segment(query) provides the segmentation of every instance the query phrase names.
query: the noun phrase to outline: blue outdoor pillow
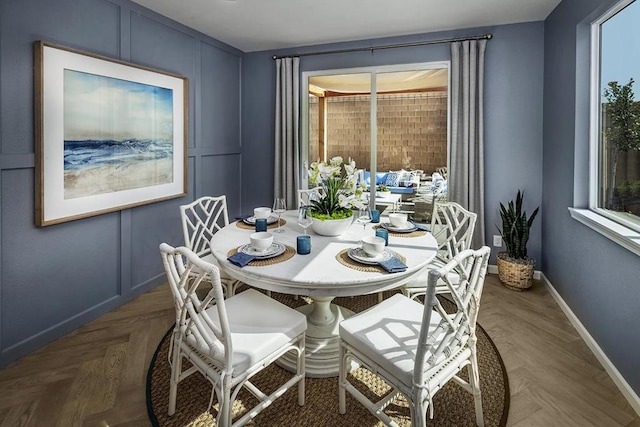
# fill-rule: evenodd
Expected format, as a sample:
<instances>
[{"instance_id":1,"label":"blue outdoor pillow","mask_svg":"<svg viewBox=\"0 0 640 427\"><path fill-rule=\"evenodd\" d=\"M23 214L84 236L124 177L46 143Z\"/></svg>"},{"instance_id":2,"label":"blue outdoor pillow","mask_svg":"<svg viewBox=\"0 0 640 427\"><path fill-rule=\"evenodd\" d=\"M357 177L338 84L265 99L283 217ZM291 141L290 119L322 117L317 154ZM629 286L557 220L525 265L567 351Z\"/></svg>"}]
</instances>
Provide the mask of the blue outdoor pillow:
<instances>
[{"instance_id":1,"label":"blue outdoor pillow","mask_svg":"<svg viewBox=\"0 0 640 427\"><path fill-rule=\"evenodd\" d=\"M377 172L376 175L376 185L386 183L388 177L388 173L384 172Z\"/></svg>"},{"instance_id":2,"label":"blue outdoor pillow","mask_svg":"<svg viewBox=\"0 0 640 427\"><path fill-rule=\"evenodd\" d=\"M401 172L397 171L392 171L387 174L386 183L387 187L400 187L399 183L401 176Z\"/></svg>"}]
</instances>

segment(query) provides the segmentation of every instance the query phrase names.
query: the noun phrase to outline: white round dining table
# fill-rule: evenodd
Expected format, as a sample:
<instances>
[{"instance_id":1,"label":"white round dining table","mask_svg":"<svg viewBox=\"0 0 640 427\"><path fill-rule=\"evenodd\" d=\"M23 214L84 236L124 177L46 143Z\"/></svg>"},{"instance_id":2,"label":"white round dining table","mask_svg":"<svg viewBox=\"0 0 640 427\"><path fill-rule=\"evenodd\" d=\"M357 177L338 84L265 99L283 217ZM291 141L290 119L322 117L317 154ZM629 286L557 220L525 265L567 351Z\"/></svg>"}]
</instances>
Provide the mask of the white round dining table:
<instances>
[{"instance_id":1,"label":"white round dining table","mask_svg":"<svg viewBox=\"0 0 640 427\"><path fill-rule=\"evenodd\" d=\"M256 288L283 293L310 297L314 303L297 308L307 316L306 351L306 370L309 377L337 376L339 364L339 345L338 328L341 321L355 313L331 302L336 297L355 296L375 293L399 287L421 273L437 254L437 242L430 232L414 237L400 237L390 232L388 249L402 256L408 268L404 271L395 273L362 271L346 265L335 257L343 250L360 246L361 237L375 233L371 225L365 227L355 222L341 236L329 237L314 234L309 228L308 233L311 237L311 253L306 255L296 254L285 261L263 266L237 266L226 260L230 251L250 242L250 236L255 230L238 227L234 221L216 232L210 242L213 255L223 270L232 277ZM296 238L303 234L303 228L297 224L297 211L288 211L283 214L283 233L273 233L274 241L296 248ZM291 360L291 367L285 359L284 367L295 369L295 361ZM382 223L389 220L385 217L381 217Z\"/></svg>"}]
</instances>

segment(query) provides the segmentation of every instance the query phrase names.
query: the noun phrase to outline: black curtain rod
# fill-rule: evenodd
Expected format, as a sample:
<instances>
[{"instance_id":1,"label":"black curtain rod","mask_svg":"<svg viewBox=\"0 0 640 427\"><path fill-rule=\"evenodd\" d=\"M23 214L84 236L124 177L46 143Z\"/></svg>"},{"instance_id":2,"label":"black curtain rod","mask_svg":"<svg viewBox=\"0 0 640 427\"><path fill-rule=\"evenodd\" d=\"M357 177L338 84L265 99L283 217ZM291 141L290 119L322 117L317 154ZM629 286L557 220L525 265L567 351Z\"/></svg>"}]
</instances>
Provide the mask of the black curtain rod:
<instances>
[{"instance_id":1,"label":"black curtain rod","mask_svg":"<svg viewBox=\"0 0 640 427\"><path fill-rule=\"evenodd\" d=\"M480 40L485 39L489 40L493 37L490 33L485 35L456 38L443 39L427 41L416 42L396 44L367 47L325 51L311 52L298 54L279 56L275 55L271 57L273 60L291 57L299 57L331 54L369 51L373 53L374 50L378 50L399 48L428 45L446 43L457 42L471 40Z\"/></svg>"}]
</instances>

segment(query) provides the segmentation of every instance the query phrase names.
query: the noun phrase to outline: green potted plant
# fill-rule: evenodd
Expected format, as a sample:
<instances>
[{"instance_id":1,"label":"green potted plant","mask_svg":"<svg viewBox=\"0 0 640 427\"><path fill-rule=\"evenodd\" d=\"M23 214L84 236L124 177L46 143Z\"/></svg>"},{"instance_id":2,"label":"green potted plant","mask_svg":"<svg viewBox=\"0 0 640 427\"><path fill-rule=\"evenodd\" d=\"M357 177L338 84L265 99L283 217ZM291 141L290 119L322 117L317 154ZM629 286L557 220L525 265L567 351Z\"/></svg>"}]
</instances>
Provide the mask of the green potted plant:
<instances>
[{"instance_id":1,"label":"green potted plant","mask_svg":"<svg viewBox=\"0 0 640 427\"><path fill-rule=\"evenodd\" d=\"M349 159L348 163L344 163L343 158L338 156L326 162L312 162L309 171L309 184L313 187L319 187L316 197L311 200L307 210L308 214L313 220L311 227L314 232L321 235L334 236L341 234L349 227L353 218L353 209L359 209L365 202L361 197L364 190L357 186L358 178L356 172L355 161Z\"/></svg>"},{"instance_id":2,"label":"green potted plant","mask_svg":"<svg viewBox=\"0 0 640 427\"><path fill-rule=\"evenodd\" d=\"M391 191L387 185L385 184L379 184L376 189L377 192L384 193L390 193Z\"/></svg>"},{"instance_id":3,"label":"green potted plant","mask_svg":"<svg viewBox=\"0 0 640 427\"><path fill-rule=\"evenodd\" d=\"M502 229L498 228L507 250L497 254L498 275L504 286L510 289L520 291L530 288L533 283L533 276L535 260L527 255L527 245L531 226L540 208L536 208L528 219L526 213L522 208L524 193L518 190L515 202L511 200L506 207L500 202L500 213L502 221Z\"/></svg>"}]
</instances>

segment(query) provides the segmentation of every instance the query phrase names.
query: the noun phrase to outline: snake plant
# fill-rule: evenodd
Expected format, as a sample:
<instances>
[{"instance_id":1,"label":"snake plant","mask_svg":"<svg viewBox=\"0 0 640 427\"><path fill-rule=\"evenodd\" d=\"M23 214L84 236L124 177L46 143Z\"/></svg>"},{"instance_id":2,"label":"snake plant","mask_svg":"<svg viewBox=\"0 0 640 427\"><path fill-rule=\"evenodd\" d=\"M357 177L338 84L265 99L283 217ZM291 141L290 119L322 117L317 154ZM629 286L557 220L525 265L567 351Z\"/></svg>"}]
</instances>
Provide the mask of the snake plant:
<instances>
[{"instance_id":1,"label":"snake plant","mask_svg":"<svg viewBox=\"0 0 640 427\"><path fill-rule=\"evenodd\" d=\"M515 201L511 200L506 207L500 202L500 213L502 220L502 229L497 227L505 243L507 255L514 259L527 259L527 244L529 237L530 228L538 212L539 208L535 209L528 219L526 212L522 210L522 205L524 193L519 190Z\"/></svg>"}]
</instances>

